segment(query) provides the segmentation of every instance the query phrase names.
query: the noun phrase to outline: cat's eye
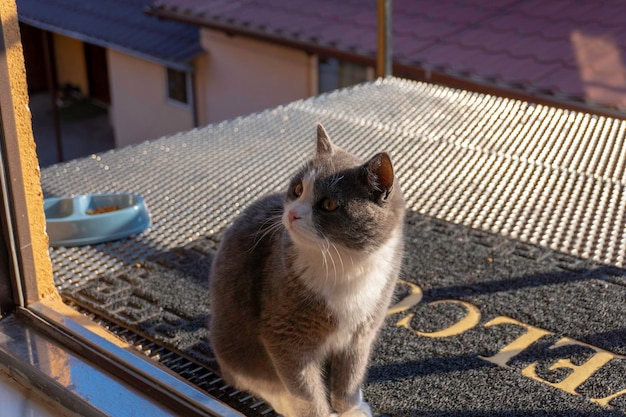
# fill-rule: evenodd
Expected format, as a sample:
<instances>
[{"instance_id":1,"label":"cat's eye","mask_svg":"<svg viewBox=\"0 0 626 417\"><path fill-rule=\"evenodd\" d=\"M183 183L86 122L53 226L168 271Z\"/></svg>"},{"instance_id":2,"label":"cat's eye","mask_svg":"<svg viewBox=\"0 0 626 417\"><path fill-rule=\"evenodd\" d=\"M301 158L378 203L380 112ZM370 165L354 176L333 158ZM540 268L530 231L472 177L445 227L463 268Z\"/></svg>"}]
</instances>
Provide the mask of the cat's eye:
<instances>
[{"instance_id":1,"label":"cat's eye","mask_svg":"<svg viewBox=\"0 0 626 417\"><path fill-rule=\"evenodd\" d=\"M321 203L321 207L324 211L331 212L337 209L338 208L337 204L335 200L330 198L325 198Z\"/></svg>"},{"instance_id":2,"label":"cat's eye","mask_svg":"<svg viewBox=\"0 0 626 417\"><path fill-rule=\"evenodd\" d=\"M296 184L293 190L293 192L296 197L300 197L302 195L303 191L303 186L302 182L298 182L300 183Z\"/></svg>"}]
</instances>

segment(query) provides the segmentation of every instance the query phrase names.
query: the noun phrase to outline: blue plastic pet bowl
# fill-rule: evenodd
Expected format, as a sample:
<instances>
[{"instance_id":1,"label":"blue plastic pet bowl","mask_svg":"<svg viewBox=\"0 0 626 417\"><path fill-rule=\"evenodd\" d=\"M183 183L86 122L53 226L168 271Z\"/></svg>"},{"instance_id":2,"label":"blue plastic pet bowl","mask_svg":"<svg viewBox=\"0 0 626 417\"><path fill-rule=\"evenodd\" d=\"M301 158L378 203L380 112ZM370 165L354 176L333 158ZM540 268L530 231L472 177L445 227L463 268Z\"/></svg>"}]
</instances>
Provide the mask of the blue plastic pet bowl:
<instances>
[{"instance_id":1,"label":"blue plastic pet bowl","mask_svg":"<svg viewBox=\"0 0 626 417\"><path fill-rule=\"evenodd\" d=\"M50 242L50 246L75 246L86 245L121 239L141 232L152 225L151 219L143 198L136 194L120 193L118 194L90 194L71 197L62 197L48 198L44 200L44 208L46 219L46 227Z\"/></svg>"}]
</instances>

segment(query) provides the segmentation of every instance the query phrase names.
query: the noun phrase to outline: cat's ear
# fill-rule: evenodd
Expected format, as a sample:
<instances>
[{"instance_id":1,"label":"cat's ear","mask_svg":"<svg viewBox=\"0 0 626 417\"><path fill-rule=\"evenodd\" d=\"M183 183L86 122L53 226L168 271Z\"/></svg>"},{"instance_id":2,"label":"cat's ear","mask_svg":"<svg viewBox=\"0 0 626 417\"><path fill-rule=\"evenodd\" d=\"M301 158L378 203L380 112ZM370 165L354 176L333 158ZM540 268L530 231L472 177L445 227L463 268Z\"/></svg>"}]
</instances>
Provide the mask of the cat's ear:
<instances>
[{"instance_id":1,"label":"cat's ear","mask_svg":"<svg viewBox=\"0 0 626 417\"><path fill-rule=\"evenodd\" d=\"M383 199L387 199L393 187L394 181L394 172L391 160L388 154L384 152L382 152L371 158L363 167L364 179L372 190L379 192Z\"/></svg>"},{"instance_id":2,"label":"cat's ear","mask_svg":"<svg viewBox=\"0 0 626 417\"><path fill-rule=\"evenodd\" d=\"M317 125L317 155L325 155L331 154L333 149L333 145L326 131L320 122Z\"/></svg>"}]
</instances>

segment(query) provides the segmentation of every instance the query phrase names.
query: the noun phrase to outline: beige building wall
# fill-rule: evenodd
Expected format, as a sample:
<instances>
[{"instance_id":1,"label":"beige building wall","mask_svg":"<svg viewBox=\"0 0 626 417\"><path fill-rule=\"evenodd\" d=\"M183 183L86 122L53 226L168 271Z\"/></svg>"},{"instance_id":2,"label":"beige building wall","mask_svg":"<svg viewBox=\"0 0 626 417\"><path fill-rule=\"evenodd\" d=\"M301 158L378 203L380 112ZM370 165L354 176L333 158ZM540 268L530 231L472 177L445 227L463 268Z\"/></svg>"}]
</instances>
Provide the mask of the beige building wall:
<instances>
[{"instance_id":1,"label":"beige building wall","mask_svg":"<svg viewBox=\"0 0 626 417\"><path fill-rule=\"evenodd\" d=\"M208 56L197 61L196 91L199 112L198 116L199 124L204 125L273 107L307 97L314 93L314 59L303 51L237 36L228 36L220 32L207 29L201 29L201 43Z\"/></svg>"},{"instance_id":2,"label":"beige building wall","mask_svg":"<svg viewBox=\"0 0 626 417\"><path fill-rule=\"evenodd\" d=\"M57 79L60 85L68 83L78 86L86 96L89 92L88 79L87 75L85 54L83 42L62 35L54 34L54 45L56 56Z\"/></svg>"},{"instance_id":3,"label":"beige building wall","mask_svg":"<svg viewBox=\"0 0 626 417\"><path fill-rule=\"evenodd\" d=\"M179 103L169 100L167 92L167 70L164 66L109 49L108 51L109 72L111 93L111 102L110 115L115 134L116 148L188 130L193 128L193 119L192 106Z\"/></svg>"}]
</instances>

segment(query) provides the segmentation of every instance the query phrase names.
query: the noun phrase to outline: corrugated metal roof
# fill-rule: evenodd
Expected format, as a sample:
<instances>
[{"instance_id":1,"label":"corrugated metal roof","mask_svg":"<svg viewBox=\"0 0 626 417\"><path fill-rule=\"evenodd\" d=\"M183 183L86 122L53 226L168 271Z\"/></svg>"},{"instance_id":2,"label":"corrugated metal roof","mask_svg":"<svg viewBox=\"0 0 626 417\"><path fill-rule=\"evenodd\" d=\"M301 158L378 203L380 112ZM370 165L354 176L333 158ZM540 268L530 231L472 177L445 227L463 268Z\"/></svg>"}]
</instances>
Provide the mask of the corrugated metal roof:
<instances>
[{"instance_id":1,"label":"corrugated metal roof","mask_svg":"<svg viewBox=\"0 0 626 417\"><path fill-rule=\"evenodd\" d=\"M486 86L564 101L626 111L626 26L622 23L626 12L626 1L600 0L589 2L574 0L505 0L494 2L479 0L393 0L393 32L392 47L395 64L409 68L418 68ZM264 37L306 47L318 47L373 59L376 51L376 2L372 0L154 0L152 13L215 28Z\"/></svg>"},{"instance_id":2,"label":"corrugated metal roof","mask_svg":"<svg viewBox=\"0 0 626 417\"><path fill-rule=\"evenodd\" d=\"M188 61L202 52L199 40L199 29L195 26L183 23L161 20L145 14L144 9L150 0L17 0L19 20L33 26L79 39L97 45L122 51L140 57L180 68L190 67Z\"/></svg>"}]
</instances>

